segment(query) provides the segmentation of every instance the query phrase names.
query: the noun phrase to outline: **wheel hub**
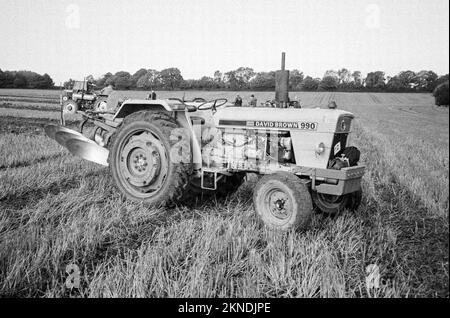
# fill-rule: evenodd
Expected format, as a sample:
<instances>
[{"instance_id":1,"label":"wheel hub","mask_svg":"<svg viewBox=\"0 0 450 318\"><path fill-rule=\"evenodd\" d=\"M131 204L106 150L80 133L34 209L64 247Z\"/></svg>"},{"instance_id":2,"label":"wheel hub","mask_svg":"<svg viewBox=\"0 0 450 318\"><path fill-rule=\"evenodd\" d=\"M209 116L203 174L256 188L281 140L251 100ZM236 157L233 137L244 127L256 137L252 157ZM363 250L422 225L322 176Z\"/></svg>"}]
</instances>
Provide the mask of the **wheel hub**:
<instances>
[{"instance_id":1,"label":"wheel hub","mask_svg":"<svg viewBox=\"0 0 450 318\"><path fill-rule=\"evenodd\" d=\"M142 192L146 192L150 190L155 190L160 187L160 176L162 171L161 153L164 153L164 149L159 140L157 140L152 134L145 132L139 135L132 136L127 144L123 148L120 160L121 170L126 180L133 186L141 188Z\"/></svg>"},{"instance_id":2,"label":"wheel hub","mask_svg":"<svg viewBox=\"0 0 450 318\"><path fill-rule=\"evenodd\" d=\"M292 210L291 204L289 198L287 194L279 190L275 190L268 194L268 204L271 214L280 219L284 219L288 218L291 213L291 208Z\"/></svg>"}]
</instances>

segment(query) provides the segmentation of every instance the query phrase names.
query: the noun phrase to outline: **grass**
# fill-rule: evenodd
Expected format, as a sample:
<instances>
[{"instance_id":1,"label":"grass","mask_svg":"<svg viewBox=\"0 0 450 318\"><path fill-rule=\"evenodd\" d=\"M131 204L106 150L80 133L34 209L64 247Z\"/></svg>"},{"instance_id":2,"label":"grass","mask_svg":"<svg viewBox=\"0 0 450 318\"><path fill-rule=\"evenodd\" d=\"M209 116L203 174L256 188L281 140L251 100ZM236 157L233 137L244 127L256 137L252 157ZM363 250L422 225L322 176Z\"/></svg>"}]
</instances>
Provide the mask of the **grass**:
<instances>
[{"instance_id":1,"label":"grass","mask_svg":"<svg viewBox=\"0 0 450 318\"><path fill-rule=\"evenodd\" d=\"M361 207L353 213L347 211L337 218L327 218L320 214L315 215L310 230L302 232L275 233L260 226L250 198L256 181L252 177L234 194L220 202L208 201L199 204L193 209L181 206L173 209L149 210L138 204L123 202L112 185L106 169L73 157L54 142L43 135L42 128L45 123L58 118L41 111L0 109L0 115L21 117L0 117L0 295L28 297L337 297L448 297L448 238L448 110L434 107L431 96L424 94L386 94L304 93L301 97L304 104L325 105L331 99L337 100L338 106L353 111L357 116L352 142L362 151L362 163L368 167L362 183L364 196ZM65 285L67 264L76 263L81 269L81 287L70 291ZM372 264L379 265L383 284L378 289L366 289L366 267ZM206 95L192 92L194 96Z\"/></svg>"}]
</instances>

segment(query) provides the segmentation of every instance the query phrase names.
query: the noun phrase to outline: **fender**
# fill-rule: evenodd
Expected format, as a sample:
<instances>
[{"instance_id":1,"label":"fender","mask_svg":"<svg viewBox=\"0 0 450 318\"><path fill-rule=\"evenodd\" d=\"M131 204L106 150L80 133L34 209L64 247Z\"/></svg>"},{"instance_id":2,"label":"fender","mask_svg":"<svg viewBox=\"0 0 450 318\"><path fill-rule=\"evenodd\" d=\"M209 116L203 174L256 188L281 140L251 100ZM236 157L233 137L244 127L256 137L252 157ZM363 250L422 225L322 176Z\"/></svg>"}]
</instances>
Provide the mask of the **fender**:
<instances>
[{"instance_id":1,"label":"fender","mask_svg":"<svg viewBox=\"0 0 450 318\"><path fill-rule=\"evenodd\" d=\"M141 110L154 109L158 110L173 111L173 110L167 102L166 100L155 100L129 99L122 103L122 104L114 116L114 119L119 119L124 118L130 114Z\"/></svg>"},{"instance_id":2,"label":"fender","mask_svg":"<svg viewBox=\"0 0 450 318\"><path fill-rule=\"evenodd\" d=\"M120 107L116 113L113 119L122 119L131 114L138 111L145 110L151 110L153 109L163 111L173 112L174 110L166 100L130 100L125 101ZM192 160L193 158L194 169L200 169L202 164L201 157L201 151L200 146L198 142L199 138L196 133L185 111L177 111L177 121L185 128L190 132L190 137L191 145L193 153Z\"/></svg>"}]
</instances>

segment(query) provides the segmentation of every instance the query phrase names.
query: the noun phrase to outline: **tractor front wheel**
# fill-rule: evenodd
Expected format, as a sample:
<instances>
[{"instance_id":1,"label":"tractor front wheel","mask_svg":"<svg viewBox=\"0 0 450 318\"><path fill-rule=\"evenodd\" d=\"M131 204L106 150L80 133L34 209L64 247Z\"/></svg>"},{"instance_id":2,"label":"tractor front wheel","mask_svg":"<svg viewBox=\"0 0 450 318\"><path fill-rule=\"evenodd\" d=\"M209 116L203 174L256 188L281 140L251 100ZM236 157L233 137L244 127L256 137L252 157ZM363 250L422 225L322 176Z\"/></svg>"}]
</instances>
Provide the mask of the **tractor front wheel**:
<instances>
[{"instance_id":1,"label":"tractor front wheel","mask_svg":"<svg viewBox=\"0 0 450 318\"><path fill-rule=\"evenodd\" d=\"M313 208L311 198L307 187L298 177L293 174L284 172L279 172L262 177L258 182L254 191L253 200L256 211L264 224L273 229L278 230L288 230L292 228L296 228L303 230L307 228L311 220L312 212Z\"/></svg>"}]
</instances>

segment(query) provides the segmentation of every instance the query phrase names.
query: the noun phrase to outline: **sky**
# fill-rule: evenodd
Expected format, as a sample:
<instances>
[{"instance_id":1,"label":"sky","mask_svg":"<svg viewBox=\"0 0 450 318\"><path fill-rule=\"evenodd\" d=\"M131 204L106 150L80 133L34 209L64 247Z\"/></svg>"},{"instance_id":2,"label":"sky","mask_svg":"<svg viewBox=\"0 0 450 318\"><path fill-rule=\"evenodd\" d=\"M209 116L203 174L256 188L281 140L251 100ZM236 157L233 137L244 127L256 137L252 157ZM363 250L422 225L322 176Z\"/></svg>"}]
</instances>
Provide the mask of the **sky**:
<instances>
[{"instance_id":1,"label":"sky","mask_svg":"<svg viewBox=\"0 0 450 318\"><path fill-rule=\"evenodd\" d=\"M364 74L371 71L381 70L392 76L403 70L433 70L440 75L449 73L449 0L443 0L70 0L0 0L0 70L31 70L42 74L47 72L57 84L70 78L81 79L90 74L98 77L108 72L127 71L132 74L140 68L161 70L170 67L178 67L185 79L212 76L217 69L224 72L243 66L251 67L256 71L272 71L280 68L281 52L286 52L286 69L299 69L312 77L322 77L326 70L344 68L360 71Z\"/></svg>"}]
</instances>

